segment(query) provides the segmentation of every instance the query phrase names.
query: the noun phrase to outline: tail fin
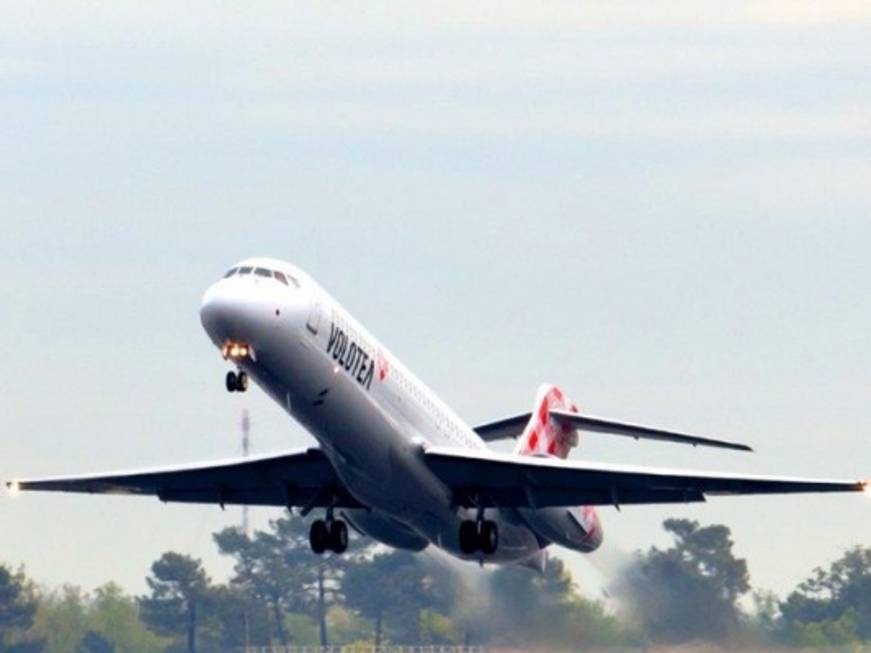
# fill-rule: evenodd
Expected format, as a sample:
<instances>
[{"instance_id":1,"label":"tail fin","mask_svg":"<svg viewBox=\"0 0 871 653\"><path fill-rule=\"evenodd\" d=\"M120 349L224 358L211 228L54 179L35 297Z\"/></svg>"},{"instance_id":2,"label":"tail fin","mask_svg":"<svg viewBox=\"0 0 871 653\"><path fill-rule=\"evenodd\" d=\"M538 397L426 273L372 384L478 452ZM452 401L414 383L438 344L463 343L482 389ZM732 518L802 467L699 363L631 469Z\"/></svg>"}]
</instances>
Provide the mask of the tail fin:
<instances>
[{"instance_id":1,"label":"tail fin","mask_svg":"<svg viewBox=\"0 0 871 653\"><path fill-rule=\"evenodd\" d=\"M578 407L568 399L558 387L548 384L544 384L539 387L536 397L531 419L518 441L515 453L522 455L552 455L563 459L567 457L571 449L578 445L578 434L576 430L560 426L555 420L550 419L549 414L551 410L561 410L579 413Z\"/></svg>"}]
</instances>

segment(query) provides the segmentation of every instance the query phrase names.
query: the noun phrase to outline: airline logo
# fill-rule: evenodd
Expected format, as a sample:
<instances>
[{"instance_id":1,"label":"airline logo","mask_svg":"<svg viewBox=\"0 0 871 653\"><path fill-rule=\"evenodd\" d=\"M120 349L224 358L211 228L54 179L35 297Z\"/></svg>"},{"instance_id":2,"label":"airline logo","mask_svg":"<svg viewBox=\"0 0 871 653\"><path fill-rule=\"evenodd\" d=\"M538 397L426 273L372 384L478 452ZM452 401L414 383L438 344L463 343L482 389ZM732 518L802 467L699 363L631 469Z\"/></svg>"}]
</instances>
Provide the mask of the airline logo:
<instances>
[{"instance_id":1,"label":"airline logo","mask_svg":"<svg viewBox=\"0 0 871 653\"><path fill-rule=\"evenodd\" d=\"M387 359L381 351L379 350L377 360L377 370L379 381L385 381L389 373L390 369L389 363Z\"/></svg>"},{"instance_id":2,"label":"airline logo","mask_svg":"<svg viewBox=\"0 0 871 653\"><path fill-rule=\"evenodd\" d=\"M330 328L330 333L327 344L326 351L349 375L368 391L374 378L376 365L375 359L365 352L362 346L353 340L343 329L332 322ZM385 378L379 374L380 378Z\"/></svg>"},{"instance_id":3,"label":"airline logo","mask_svg":"<svg viewBox=\"0 0 871 653\"><path fill-rule=\"evenodd\" d=\"M522 455L550 455L565 459L572 447L577 445L577 431L561 427L554 421L550 420L549 414L552 409L565 410L578 413L578 407L569 401L558 387L550 385L544 385L539 388L532 417L519 441L517 452Z\"/></svg>"},{"instance_id":4,"label":"airline logo","mask_svg":"<svg viewBox=\"0 0 871 653\"><path fill-rule=\"evenodd\" d=\"M599 522L596 510L593 506L585 506L579 509L579 522L589 537L594 536L599 528Z\"/></svg>"}]
</instances>

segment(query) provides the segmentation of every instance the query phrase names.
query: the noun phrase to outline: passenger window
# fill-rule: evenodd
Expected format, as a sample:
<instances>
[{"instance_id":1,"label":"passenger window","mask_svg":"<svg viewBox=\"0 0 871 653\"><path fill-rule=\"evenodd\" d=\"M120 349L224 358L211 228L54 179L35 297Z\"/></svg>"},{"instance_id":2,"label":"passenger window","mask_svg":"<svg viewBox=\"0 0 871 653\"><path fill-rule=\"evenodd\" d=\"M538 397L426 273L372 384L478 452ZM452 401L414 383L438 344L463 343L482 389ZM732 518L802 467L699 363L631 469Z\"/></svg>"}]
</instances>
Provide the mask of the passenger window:
<instances>
[{"instance_id":1,"label":"passenger window","mask_svg":"<svg viewBox=\"0 0 871 653\"><path fill-rule=\"evenodd\" d=\"M239 270L239 274L241 275L250 274L254 268L250 267L241 267Z\"/></svg>"},{"instance_id":2,"label":"passenger window","mask_svg":"<svg viewBox=\"0 0 871 653\"><path fill-rule=\"evenodd\" d=\"M239 269L234 267L229 270L224 276L224 278L227 278L234 275L238 270Z\"/></svg>"},{"instance_id":3,"label":"passenger window","mask_svg":"<svg viewBox=\"0 0 871 653\"><path fill-rule=\"evenodd\" d=\"M289 285L287 278L284 273L283 273L279 271L273 271L273 274L275 278L285 285Z\"/></svg>"},{"instance_id":4,"label":"passenger window","mask_svg":"<svg viewBox=\"0 0 871 653\"><path fill-rule=\"evenodd\" d=\"M257 275L263 277L271 277L272 275L271 271L267 269L261 268L256 268L254 271L255 275Z\"/></svg>"}]
</instances>

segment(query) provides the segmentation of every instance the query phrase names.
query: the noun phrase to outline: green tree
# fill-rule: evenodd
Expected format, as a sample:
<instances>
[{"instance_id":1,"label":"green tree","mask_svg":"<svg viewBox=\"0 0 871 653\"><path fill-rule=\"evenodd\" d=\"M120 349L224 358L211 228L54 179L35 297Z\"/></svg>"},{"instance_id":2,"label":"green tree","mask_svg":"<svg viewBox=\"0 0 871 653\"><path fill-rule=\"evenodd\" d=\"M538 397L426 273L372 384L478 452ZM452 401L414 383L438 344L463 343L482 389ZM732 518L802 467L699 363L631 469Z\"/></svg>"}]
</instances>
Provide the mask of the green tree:
<instances>
[{"instance_id":1,"label":"green tree","mask_svg":"<svg viewBox=\"0 0 871 653\"><path fill-rule=\"evenodd\" d=\"M557 644L561 628L576 596L574 584L562 560L550 557L543 573L519 566L503 566L493 572L491 583L491 614L486 621L490 632L484 635L505 643L515 641L527 644L542 642Z\"/></svg>"},{"instance_id":2,"label":"green tree","mask_svg":"<svg viewBox=\"0 0 871 653\"><path fill-rule=\"evenodd\" d=\"M795 624L789 632L789 636L793 643L802 648L811 648L821 650L830 650L835 648L848 646L857 650L861 640L857 632L857 619L854 611L849 611L837 619L832 619L816 622Z\"/></svg>"},{"instance_id":3,"label":"green tree","mask_svg":"<svg viewBox=\"0 0 871 653\"><path fill-rule=\"evenodd\" d=\"M211 618L215 623L214 642L222 650L231 650L270 644L270 623L268 611L263 602L241 587L234 585L215 586L210 593L209 604Z\"/></svg>"},{"instance_id":4,"label":"green tree","mask_svg":"<svg viewBox=\"0 0 871 653\"><path fill-rule=\"evenodd\" d=\"M597 647L612 647L616 646L637 648L643 645L645 639L643 633L633 628L613 615L608 613L601 602L587 600L576 595L564 613L558 631L558 644L562 646L576 646L580 644Z\"/></svg>"},{"instance_id":5,"label":"green tree","mask_svg":"<svg viewBox=\"0 0 871 653\"><path fill-rule=\"evenodd\" d=\"M856 547L848 551L827 569L817 568L780 606L785 629L792 632L797 640L805 640L816 633L829 638L831 643L838 644L849 639L851 630L856 639L871 640L871 548Z\"/></svg>"},{"instance_id":6,"label":"green tree","mask_svg":"<svg viewBox=\"0 0 871 653\"><path fill-rule=\"evenodd\" d=\"M294 563L287 553L308 544L300 537L282 537L273 532L257 531L252 538L236 528L228 528L215 534L214 538L220 552L235 558L233 585L253 596L266 605L271 614L273 627L280 645L286 646L291 642L285 624L286 613L305 611L307 596L301 589L312 582L312 571Z\"/></svg>"},{"instance_id":7,"label":"green tree","mask_svg":"<svg viewBox=\"0 0 871 653\"><path fill-rule=\"evenodd\" d=\"M664 529L674 537L674 546L666 550L652 548L645 554L639 554L615 589L631 606L636 617L644 629L654 640L677 643L698 639L722 640L735 633L740 623L741 614L737 601L750 587L746 561L734 557L730 529L721 525L700 527L698 522L681 519L669 519L664 522Z\"/></svg>"},{"instance_id":8,"label":"green tree","mask_svg":"<svg viewBox=\"0 0 871 653\"><path fill-rule=\"evenodd\" d=\"M285 647L293 639L286 626L286 616L290 613L308 614L318 623L321 645L328 645L327 612L340 596L341 580L346 568L362 548L359 538L352 537L350 549L340 556L330 553L319 556L312 553L309 546L309 521L298 516L287 516L271 521L267 531L257 531L252 538L234 528L228 528L214 535L220 552L235 558L233 585L245 590L265 603L272 615L272 622L279 641Z\"/></svg>"},{"instance_id":9,"label":"green tree","mask_svg":"<svg viewBox=\"0 0 871 653\"><path fill-rule=\"evenodd\" d=\"M160 653L167 643L148 630L139 618L139 606L134 598L124 593L118 585L111 583L97 589L93 595L86 595L77 587L65 586L59 590L45 595L40 600L32 632L45 641L44 653L76 653L88 632L98 635L109 643L117 653ZM91 644L97 641L91 638Z\"/></svg>"},{"instance_id":10,"label":"green tree","mask_svg":"<svg viewBox=\"0 0 871 653\"><path fill-rule=\"evenodd\" d=\"M200 612L204 610L210 587L210 581L199 560L178 553L167 552L151 566L152 575L145 579L152 593L140 599L142 617L146 624L159 634L172 635L185 634L188 653L197 653L197 631Z\"/></svg>"},{"instance_id":11,"label":"green tree","mask_svg":"<svg viewBox=\"0 0 871 653\"><path fill-rule=\"evenodd\" d=\"M141 618L139 604L135 598L125 593L118 584L110 582L97 589L88 601L88 628L101 636L113 645L117 653L160 653L166 647L166 640L149 631Z\"/></svg>"},{"instance_id":12,"label":"green tree","mask_svg":"<svg viewBox=\"0 0 871 653\"><path fill-rule=\"evenodd\" d=\"M347 645L351 643L367 641L370 637L370 624L343 602L332 606L328 613L328 620L331 639L340 644ZM312 643L319 643L317 636Z\"/></svg>"},{"instance_id":13,"label":"green tree","mask_svg":"<svg viewBox=\"0 0 871 653\"><path fill-rule=\"evenodd\" d=\"M347 550L341 556L330 552L319 555L312 555L308 542L309 523L300 518L287 517L283 519L275 520L271 525L276 534L284 541L294 545L286 548L285 558L288 565L299 568L314 568L314 580L302 586L308 598L303 598L303 606L307 608L307 613L317 621L321 646L327 646L329 641L327 616L329 608L338 600L341 580L347 566L354 557L359 543L358 538L352 537Z\"/></svg>"},{"instance_id":14,"label":"green tree","mask_svg":"<svg viewBox=\"0 0 871 653\"><path fill-rule=\"evenodd\" d=\"M421 636L420 643L430 645L450 645L459 643L461 639L456 624L447 616L430 609L425 609L420 612L420 628Z\"/></svg>"},{"instance_id":15,"label":"green tree","mask_svg":"<svg viewBox=\"0 0 871 653\"><path fill-rule=\"evenodd\" d=\"M75 653L77 644L81 641L88 629L88 600L79 587L65 586L59 590L42 596L35 616L33 629L45 642L44 653Z\"/></svg>"},{"instance_id":16,"label":"green tree","mask_svg":"<svg viewBox=\"0 0 871 653\"><path fill-rule=\"evenodd\" d=\"M13 572L5 566L0 566L0 653L35 653L43 649L44 643L28 632L33 626L39 603L33 586L26 578L23 571Z\"/></svg>"},{"instance_id":17,"label":"green tree","mask_svg":"<svg viewBox=\"0 0 871 653\"><path fill-rule=\"evenodd\" d=\"M75 653L115 653L115 646L104 637L95 631L89 630L84 635L75 648Z\"/></svg>"},{"instance_id":18,"label":"green tree","mask_svg":"<svg viewBox=\"0 0 871 653\"><path fill-rule=\"evenodd\" d=\"M421 640L421 611L429 608L428 625L445 633L444 623L437 626L436 614L447 607L449 591L445 586L444 579L423 563L422 557L410 552L401 550L392 550L361 559L347 569L342 586L346 604L372 623L375 645L381 645L385 630L389 630L394 641L405 644L418 644Z\"/></svg>"}]
</instances>

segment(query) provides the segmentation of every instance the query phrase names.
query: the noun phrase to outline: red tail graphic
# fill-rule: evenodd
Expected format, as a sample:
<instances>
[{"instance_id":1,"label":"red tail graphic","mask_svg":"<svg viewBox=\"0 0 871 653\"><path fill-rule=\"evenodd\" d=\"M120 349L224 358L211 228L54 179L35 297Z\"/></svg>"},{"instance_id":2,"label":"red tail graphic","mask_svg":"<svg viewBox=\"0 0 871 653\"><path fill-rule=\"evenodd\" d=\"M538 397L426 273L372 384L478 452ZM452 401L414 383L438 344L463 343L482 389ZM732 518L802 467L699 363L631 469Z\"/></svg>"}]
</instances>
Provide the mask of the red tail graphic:
<instances>
[{"instance_id":1,"label":"red tail graphic","mask_svg":"<svg viewBox=\"0 0 871 653\"><path fill-rule=\"evenodd\" d=\"M578 438L577 431L564 428L549 417L550 410L556 409L579 412L578 407L567 399L560 389L554 385L544 384L538 390L531 419L518 442L515 452L524 455L552 455L563 459L567 457L571 449L578 444Z\"/></svg>"}]
</instances>

